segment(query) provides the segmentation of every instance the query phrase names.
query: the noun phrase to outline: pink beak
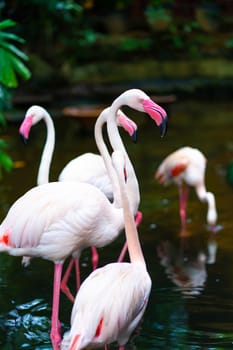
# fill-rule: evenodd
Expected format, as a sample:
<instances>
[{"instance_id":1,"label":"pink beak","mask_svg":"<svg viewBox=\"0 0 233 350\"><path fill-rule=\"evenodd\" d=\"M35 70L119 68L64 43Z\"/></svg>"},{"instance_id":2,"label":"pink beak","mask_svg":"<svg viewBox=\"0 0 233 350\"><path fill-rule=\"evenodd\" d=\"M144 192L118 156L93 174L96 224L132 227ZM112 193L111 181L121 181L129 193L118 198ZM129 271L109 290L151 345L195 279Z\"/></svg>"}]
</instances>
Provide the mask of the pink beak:
<instances>
[{"instance_id":1,"label":"pink beak","mask_svg":"<svg viewBox=\"0 0 233 350\"><path fill-rule=\"evenodd\" d=\"M142 104L144 109L147 114L156 122L157 126L159 126L160 130L161 137L162 137L166 134L167 126L167 114L165 110L153 101L151 99L147 99L142 102Z\"/></svg>"},{"instance_id":2,"label":"pink beak","mask_svg":"<svg viewBox=\"0 0 233 350\"><path fill-rule=\"evenodd\" d=\"M19 129L19 132L23 139L25 143L26 143L29 137L30 130L32 125L32 116L29 116L25 118L22 123Z\"/></svg>"}]
</instances>

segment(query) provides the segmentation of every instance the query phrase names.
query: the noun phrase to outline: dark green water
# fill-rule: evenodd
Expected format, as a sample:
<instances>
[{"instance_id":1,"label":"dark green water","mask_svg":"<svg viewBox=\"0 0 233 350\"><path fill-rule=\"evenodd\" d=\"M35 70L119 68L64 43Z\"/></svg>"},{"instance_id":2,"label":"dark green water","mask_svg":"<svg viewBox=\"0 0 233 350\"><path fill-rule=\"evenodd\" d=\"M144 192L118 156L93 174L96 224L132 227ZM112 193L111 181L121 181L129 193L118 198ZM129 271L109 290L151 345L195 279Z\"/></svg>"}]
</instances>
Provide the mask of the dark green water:
<instances>
[{"instance_id":1,"label":"dark green water","mask_svg":"<svg viewBox=\"0 0 233 350\"><path fill-rule=\"evenodd\" d=\"M233 348L233 281L232 277L233 259L233 188L226 182L226 169L233 156L233 134L232 103L200 102L191 101L172 105L169 112L169 128L165 139L160 139L158 130L148 118L128 110L128 115L134 118L139 127L137 144L132 144L130 140L122 134L137 173L141 191L141 209L143 213L143 221L139 230L142 244L153 286L148 306L142 322L132 337L126 349L187 350L219 350ZM53 275L53 266L51 262L34 259L29 268L22 268L20 259L0 254L0 350L23 349L51 349L49 336ZM205 222L206 206L197 199L195 193L191 191L188 204L188 226L189 236L183 239L179 238L180 226L178 211L178 193L176 187L163 188L154 181L154 173L161 160L169 153L184 145L198 147L208 158L206 178L207 189L215 193L217 205L219 230L215 235L208 233ZM0 216L2 220L11 204L28 189L35 185L39 160L45 137L45 127L43 123L34 128L31 133L29 144L24 146L18 135L19 122L8 125L7 134L11 147L10 152L15 161L24 161L25 165L5 175L0 184ZM56 118L57 141L55 154L51 170L51 180L55 180L60 171L69 159L88 151L96 151L92 133L83 132L76 120ZM100 265L116 260L123 241L123 235L112 245L100 250ZM72 304L62 294L61 298L60 317L64 331L68 328ZM90 253L87 249L81 259L83 280L91 271Z\"/></svg>"}]
</instances>

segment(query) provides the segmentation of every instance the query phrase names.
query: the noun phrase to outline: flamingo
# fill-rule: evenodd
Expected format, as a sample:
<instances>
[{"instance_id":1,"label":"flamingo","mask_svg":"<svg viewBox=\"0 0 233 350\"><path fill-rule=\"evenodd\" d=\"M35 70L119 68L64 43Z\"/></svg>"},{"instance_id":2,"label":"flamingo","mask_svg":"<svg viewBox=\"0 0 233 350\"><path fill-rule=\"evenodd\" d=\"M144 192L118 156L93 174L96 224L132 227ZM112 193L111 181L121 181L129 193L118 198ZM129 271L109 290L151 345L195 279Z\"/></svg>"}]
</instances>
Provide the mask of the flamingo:
<instances>
[{"instance_id":1,"label":"flamingo","mask_svg":"<svg viewBox=\"0 0 233 350\"><path fill-rule=\"evenodd\" d=\"M63 340L61 346L61 350L80 350L88 347L98 348L104 346L106 350L109 343L118 342L120 350L123 350L131 334L138 324L144 314L148 301L151 289L151 280L147 270L146 265L141 247L135 222L124 178L124 154L120 151L114 151L112 155L113 165L117 173L117 177L119 182L124 216L126 239L128 243L128 249L130 258L130 262L117 263L111 263L95 270L85 279L77 293L73 307L71 317L71 327L69 331L64 334Z\"/></svg>"},{"instance_id":2,"label":"flamingo","mask_svg":"<svg viewBox=\"0 0 233 350\"><path fill-rule=\"evenodd\" d=\"M63 262L71 255L77 259L84 248L92 246L103 247L109 244L116 239L124 227L124 219L122 206L119 193L119 183L115 182L116 176L112 167L110 155L106 152L102 156L105 162L108 173L112 181L114 197L113 203L96 187L87 183L75 182L53 182L34 187L21 196L10 208L0 227L0 252L4 252L14 256L38 257L52 261L54 265L53 297L50 336L52 344L54 350L60 350L60 344L61 340L59 314L60 290ZM155 120L163 135L166 128L166 112L156 104L143 92L139 90L128 90L115 100L109 110L102 112L98 119L101 119L105 113L114 122L119 105L126 104L133 108L147 113Z\"/></svg>"},{"instance_id":3,"label":"flamingo","mask_svg":"<svg viewBox=\"0 0 233 350\"><path fill-rule=\"evenodd\" d=\"M103 160L100 155L89 152L81 155L68 162L61 172L58 178L59 181L78 181L90 183L97 187L111 200L113 199L112 185ZM50 167L55 146L55 127L51 116L45 108L37 105L33 105L26 112L24 119L19 128L19 132L25 142L28 141L32 126L37 124L42 120L45 122L47 130L47 135L45 145L42 154L37 179L37 185L45 184L49 182L49 177ZM135 140L137 127L136 123L130 119L119 109L117 112L117 122L119 126L123 127L126 132ZM66 294L69 299L73 302L73 297L67 287L67 283L72 266L74 262L72 260L68 267L61 284L62 291ZM92 257L93 269L97 268L98 260L98 254L96 248L92 246ZM21 263L25 266L28 266L30 262L30 258L24 256ZM80 283L79 273L77 273L77 288L79 287ZM122 260L125 253L126 247L124 247L120 257ZM140 212L137 218L137 222L141 221Z\"/></svg>"},{"instance_id":4,"label":"flamingo","mask_svg":"<svg viewBox=\"0 0 233 350\"><path fill-rule=\"evenodd\" d=\"M181 220L182 232L185 232L186 218L186 207L188 195L190 187L194 187L198 198L203 202L207 202L208 207L207 214L207 223L211 231L214 231L216 226L217 216L215 197L213 193L207 192L205 184L205 173L207 160L201 151L195 148L189 147L183 147L167 156L159 166L155 174L156 179L162 184L167 185L174 182L178 187L179 191L180 209L179 211Z\"/></svg>"}]
</instances>

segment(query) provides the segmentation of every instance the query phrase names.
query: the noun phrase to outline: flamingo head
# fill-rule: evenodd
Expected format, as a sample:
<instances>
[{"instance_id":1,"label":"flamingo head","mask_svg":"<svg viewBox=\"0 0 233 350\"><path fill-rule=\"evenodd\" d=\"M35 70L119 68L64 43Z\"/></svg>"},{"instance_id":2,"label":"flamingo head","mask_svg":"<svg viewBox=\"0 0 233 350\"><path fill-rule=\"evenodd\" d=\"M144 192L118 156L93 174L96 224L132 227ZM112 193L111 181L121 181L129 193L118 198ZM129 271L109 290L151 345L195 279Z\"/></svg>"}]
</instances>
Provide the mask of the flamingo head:
<instances>
[{"instance_id":1,"label":"flamingo head","mask_svg":"<svg viewBox=\"0 0 233 350\"><path fill-rule=\"evenodd\" d=\"M120 110L118 110L117 115L117 122L119 126L123 127L126 132L131 136L133 141L136 142L137 138L137 125L134 121L129 118Z\"/></svg>"},{"instance_id":2,"label":"flamingo head","mask_svg":"<svg viewBox=\"0 0 233 350\"><path fill-rule=\"evenodd\" d=\"M23 121L20 126L19 131L19 132L25 143L26 143L29 137L30 131L32 126L40 121L44 116L46 112L44 108L40 107L41 106L34 105L29 108L26 113Z\"/></svg>"},{"instance_id":3,"label":"flamingo head","mask_svg":"<svg viewBox=\"0 0 233 350\"><path fill-rule=\"evenodd\" d=\"M160 106L153 101L151 99L148 95L141 90L139 89L131 89L126 91L121 95L119 96L128 106L141 112L145 112L146 113L154 120L156 124L160 129L161 136L164 136L166 132L167 126L167 114L165 110Z\"/></svg>"}]
</instances>

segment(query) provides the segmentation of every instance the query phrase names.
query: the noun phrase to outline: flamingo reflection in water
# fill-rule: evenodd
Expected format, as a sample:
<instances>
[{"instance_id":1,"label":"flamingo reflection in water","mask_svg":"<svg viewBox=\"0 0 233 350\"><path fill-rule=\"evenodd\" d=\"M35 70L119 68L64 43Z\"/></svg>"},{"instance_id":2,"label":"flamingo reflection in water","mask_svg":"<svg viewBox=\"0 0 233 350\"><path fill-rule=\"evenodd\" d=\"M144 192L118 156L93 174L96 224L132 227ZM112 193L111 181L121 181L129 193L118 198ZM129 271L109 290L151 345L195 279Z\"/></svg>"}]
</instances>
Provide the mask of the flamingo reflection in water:
<instances>
[{"instance_id":1,"label":"flamingo reflection in water","mask_svg":"<svg viewBox=\"0 0 233 350\"><path fill-rule=\"evenodd\" d=\"M194 248L196 244L197 237L193 236L185 237L179 237L176 243L170 240L165 240L160 242L157 247L157 254L160 260L160 264L165 268L165 272L168 278L186 295L198 295L203 291L207 277L206 264L214 264L216 261L217 243L213 233L211 233L207 241L207 249L200 248L198 249Z\"/></svg>"}]
</instances>

